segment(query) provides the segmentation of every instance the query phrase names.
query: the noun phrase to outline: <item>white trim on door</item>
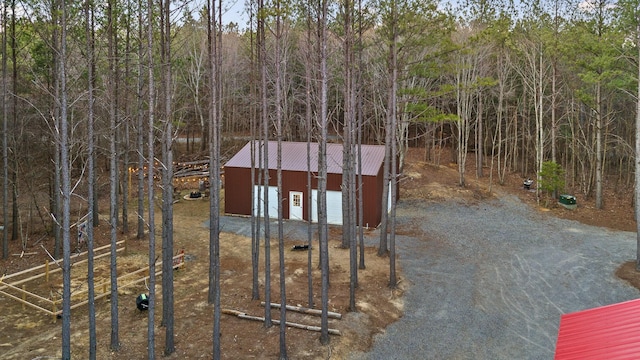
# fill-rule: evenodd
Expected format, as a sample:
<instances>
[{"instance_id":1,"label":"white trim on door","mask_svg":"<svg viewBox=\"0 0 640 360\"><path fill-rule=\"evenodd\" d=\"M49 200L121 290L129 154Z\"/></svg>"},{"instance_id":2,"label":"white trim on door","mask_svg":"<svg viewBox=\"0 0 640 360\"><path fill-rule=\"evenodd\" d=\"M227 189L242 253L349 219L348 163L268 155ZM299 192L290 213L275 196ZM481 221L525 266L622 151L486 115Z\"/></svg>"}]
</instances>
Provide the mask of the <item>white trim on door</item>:
<instances>
[{"instance_id":1,"label":"white trim on door","mask_svg":"<svg viewBox=\"0 0 640 360\"><path fill-rule=\"evenodd\" d=\"M303 220L303 203L304 203L303 199L304 197L302 192L298 191L289 191L289 219L299 220Z\"/></svg>"}]
</instances>

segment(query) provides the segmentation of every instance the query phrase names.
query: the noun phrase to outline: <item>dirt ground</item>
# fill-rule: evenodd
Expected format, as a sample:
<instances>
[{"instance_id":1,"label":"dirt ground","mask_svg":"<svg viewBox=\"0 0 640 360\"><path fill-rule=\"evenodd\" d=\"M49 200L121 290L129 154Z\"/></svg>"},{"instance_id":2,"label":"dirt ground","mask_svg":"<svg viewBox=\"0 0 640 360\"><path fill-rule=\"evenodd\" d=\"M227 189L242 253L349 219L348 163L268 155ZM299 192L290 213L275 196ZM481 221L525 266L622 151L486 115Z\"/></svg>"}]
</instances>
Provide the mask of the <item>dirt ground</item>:
<instances>
[{"instance_id":1,"label":"dirt ground","mask_svg":"<svg viewBox=\"0 0 640 360\"><path fill-rule=\"evenodd\" d=\"M319 333L291 328L287 330L288 355L293 359L341 359L351 351L368 349L374 336L403 315L402 297L404 282L398 290L388 289L388 259L376 256L374 247L366 250L366 269L359 272L359 287L356 294L358 313L348 313L348 250L338 248L340 237L339 230L332 228L330 246L331 280L329 309L343 314L342 320L330 320L330 327L341 331L342 336L332 336L329 347L319 345ZM456 165L444 162L437 166L423 161L423 150L411 149L408 154L401 184L401 199L411 198L437 202L452 198L460 198L471 202L507 194L515 194L538 211L596 226L604 226L615 230L636 231L630 194L622 194L611 189L605 189L605 210L595 210L593 200L577 194L578 208L572 211L557 206L547 210L537 205L534 192L523 190L521 174L510 174L503 186L494 181L489 192L489 177L475 178L474 166L470 161L466 188L459 188ZM212 358L212 307L206 303L208 279L208 230L201 225L208 217L208 200L184 200L175 204L174 212L175 250L184 249L187 256L186 267L175 273L175 353L166 358ZM0 296L2 319L0 323L0 359L26 359L60 357L60 321L31 309L25 309L16 301ZM119 291L119 330L121 349L117 352L110 351L110 307L108 297L96 302L98 325L98 359L146 359L147 314L136 310L135 296L146 291L144 285L136 285ZM244 311L249 315L264 316L264 310L259 300L251 300L251 278L250 239L224 232L221 239L222 269L222 308ZM222 354L224 359L272 359L278 356L278 326L266 330L262 323L222 314L221 321ZM287 304L307 306L307 253L286 250L286 269ZM18 242L11 242L11 259L0 261L0 273L9 274L43 263L46 257L40 243L51 249L51 239L31 239L23 256ZM75 359L86 359L88 344L88 321L86 305L72 311L72 353ZM118 257L118 271L123 273L147 266L146 241L133 240L129 241L128 254ZM27 289L46 297L60 289L53 276L50 282L32 282ZM277 245L272 247L272 302L279 302L279 289L277 258ZM287 311L287 321L319 326L319 318ZM619 276L633 282L639 278L632 263L620 265ZM314 303L320 304L320 273L314 256ZM108 244L108 225L103 221L96 230L97 244ZM164 328L156 327L156 354L162 355L164 347ZM108 276L107 259L97 263L97 273L106 280ZM75 269L72 276L81 288L83 275L81 269ZM156 325L161 321L161 299L158 299ZM276 320L280 313L274 310L273 316Z\"/></svg>"},{"instance_id":2,"label":"dirt ground","mask_svg":"<svg viewBox=\"0 0 640 360\"><path fill-rule=\"evenodd\" d=\"M373 336L402 315L402 286L392 291L388 286L388 257L377 257L375 248L366 248L366 269L359 271L359 287L356 294L358 313L349 313L349 257L348 250L339 248L340 232L333 227L330 233L331 286L329 296L329 310L343 314L342 320L330 319L330 328L338 329L343 336L331 336L330 346L320 346L318 332L291 328L287 330L288 353L291 359L341 359L350 351L367 349ZM184 249L187 259L185 268L175 272L175 353L165 358L212 358L213 307L207 304L208 276L208 230L202 226L208 218L208 199L182 200L174 205L175 250ZM19 302L0 296L3 319L0 323L0 359L34 359L60 356L60 319L54 322L50 316L29 308L23 309ZM138 311L134 302L138 294L147 292L143 284L119 289L119 333L121 348L118 352L110 352L110 305L107 297L96 302L98 343L98 359L141 359L147 357L147 313ZM253 316L265 316L259 300L251 300L251 280L250 239L224 232L221 236L222 308L241 311ZM221 315L221 345L223 359L272 359L278 356L279 330L277 326L265 330L263 323ZM294 243L287 242L286 269L287 305L308 306L307 253L289 250ZM72 353L74 359L86 359L88 349L88 318L86 305L72 311ZM145 267L147 263L147 242L132 239L128 242L127 255L118 256L119 275ZM25 253L38 253L20 257L19 244L12 244L12 253L17 254L1 264L3 272L9 274L44 262L39 245L29 247ZM59 273L47 282L41 279L27 283L27 290L45 297L61 292ZM272 260L272 302L279 302L279 290L277 242L273 241L271 246ZM320 318L288 311L286 321L319 326ZM86 269L78 266L72 270L73 292L78 292L85 285ZM313 257L314 303L320 305L320 273L316 253ZM97 282L108 282L108 259L97 260L96 270ZM99 244L108 244L108 228L105 222L95 230ZM156 355L164 352L164 328L156 327ZM161 288L157 286L156 325L161 321ZM280 311L273 310L272 317L278 320ZM264 288L261 281L261 292L264 299ZM155 239L160 242L160 229Z\"/></svg>"}]
</instances>

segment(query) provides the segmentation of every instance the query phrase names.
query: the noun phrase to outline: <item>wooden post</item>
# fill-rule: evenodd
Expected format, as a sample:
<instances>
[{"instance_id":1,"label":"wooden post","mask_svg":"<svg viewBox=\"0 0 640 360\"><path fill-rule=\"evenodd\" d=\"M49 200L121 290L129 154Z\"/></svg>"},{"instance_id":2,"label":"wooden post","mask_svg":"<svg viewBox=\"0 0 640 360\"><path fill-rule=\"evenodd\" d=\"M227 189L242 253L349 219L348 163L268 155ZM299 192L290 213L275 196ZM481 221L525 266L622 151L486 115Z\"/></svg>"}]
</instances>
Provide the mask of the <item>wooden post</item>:
<instances>
[{"instance_id":1,"label":"wooden post","mask_svg":"<svg viewBox=\"0 0 640 360\"><path fill-rule=\"evenodd\" d=\"M48 284L49 280L49 262L48 258L45 262L45 280Z\"/></svg>"},{"instance_id":2,"label":"wooden post","mask_svg":"<svg viewBox=\"0 0 640 360\"><path fill-rule=\"evenodd\" d=\"M52 317L53 323L56 323L57 318L56 313L57 312L56 305L55 293L53 292L51 292L52 306Z\"/></svg>"},{"instance_id":3,"label":"wooden post","mask_svg":"<svg viewBox=\"0 0 640 360\"><path fill-rule=\"evenodd\" d=\"M292 311L317 316L321 316L322 311L318 309L312 309L304 307L299 306L285 305L286 309ZM328 311L326 315L330 318L341 319L343 316L339 313ZM282 305L278 303L271 303L271 307L279 309ZM266 306L266 302L261 302L261 306Z\"/></svg>"}]
</instances>

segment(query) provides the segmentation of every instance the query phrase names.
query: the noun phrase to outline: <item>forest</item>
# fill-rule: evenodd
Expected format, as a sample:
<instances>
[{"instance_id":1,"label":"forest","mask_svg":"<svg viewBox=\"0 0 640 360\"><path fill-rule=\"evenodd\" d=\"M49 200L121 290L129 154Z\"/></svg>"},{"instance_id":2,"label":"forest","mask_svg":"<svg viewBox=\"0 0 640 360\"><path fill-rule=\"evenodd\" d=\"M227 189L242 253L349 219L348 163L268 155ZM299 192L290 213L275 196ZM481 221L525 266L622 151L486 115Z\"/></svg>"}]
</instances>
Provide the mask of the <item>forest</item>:
<instances>
[{"instance_id":1,"label":"forest","mask_svg":"<svg viewBox=\"0 0 640 360\"><path fill-rule=\"evenodd\" d=\"M176 0L26 1L5 0L2 7L1 34L2 78L3 260L9 256L9 241L20 242L25 250L29 238L50 237L52 257L69 263L75 226L86 223L89 253L99 213L107 213L113 254L122 232L149 240L149 268L156 268L155 230L155 207L147 205L161 197L161 245L163 264L163 325L171 329L173 235L172 230L175 163L207 159L210 188L221 188L222 168L240 139L319 142L318 188L326 187L326 160L322 156L328 142L340 142L345 146L343 192L344 227L343 246L352 248L355 273L357 230L357 150L359 144L386 144L385 179L393 183L401 172L408 147L424 148L425 162L457 164L461 188L469 177L492 176L498 185L512 172L538 181L539 198L552 197L567 188L594 199L597 209L604 208L603 187L631 193L635 182L639 103L640 3L633 0L538 0L525 2L502 0L466 0L451 3L426 0L313 1L249 0L244 4L245 24L226 20L233 2ZM212 190L210 202L211 219L209 303L215 304L214 319L219 318L219 193ZM390 286L395 285L393 204L388 217L383 218L379 254L390 253ZM326 262L326 210L318 197L320 259ZM112 282L112 349L118 350L117 283ZM149 358L155 358L153 342L154 275L150 275ZM63 307L63 358L69 358L69 301ZM475 174L467 174L467 157L474 156ZM220 357L215 338L220 329L214 327L214 358ZM386 186L389 197L395 205L395 186ZM173 353L172 343L167 340L165 354ZM260 245L260 235L255 235L254 252ZM328 342L325 322L321 342ZM269 167L260 162L255 171ZM115 278L116 260L113 256L112 269ZM62 299L69 299L68 286ZM322 287L328 287L328 273Z\"/></svg>"}]
</instances>

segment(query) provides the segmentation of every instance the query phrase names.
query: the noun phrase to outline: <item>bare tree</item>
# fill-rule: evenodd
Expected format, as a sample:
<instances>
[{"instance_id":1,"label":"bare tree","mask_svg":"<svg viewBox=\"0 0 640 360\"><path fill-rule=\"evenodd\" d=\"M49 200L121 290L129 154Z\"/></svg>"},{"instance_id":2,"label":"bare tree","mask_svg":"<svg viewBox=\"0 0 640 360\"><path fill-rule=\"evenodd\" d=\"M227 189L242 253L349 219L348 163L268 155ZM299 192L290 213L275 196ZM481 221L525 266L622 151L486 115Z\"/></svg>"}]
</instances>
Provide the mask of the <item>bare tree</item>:
<instances>
[{"instance_id":1,"label":"bare tree","mask_svg":"<svg viewBox=\"0 0 640 360\"><path fill-rule=\"evenodd\" d=\"M220 217L220 167L221 116L220 107L221 96L220 92L221 88L220 82L221 74L220 64L221 58L221 45L222 37L221 28L222 20L221 1L214 1L208 2L208 13L209 74L210 95L209 104L209 154L210 160L209 164L210 200L210 206L209 253L210 257L208 302L214 306L213 339L213 359L219 359L221 350L220 339L220 316L221 312L220 303L220 227L219 223Z\"/></svg>"},{"instance_id":2,"label":"bare tree","mask_svg":"<svg viewBox=\"0 0 640 360\"><path fill-rule=\"evenodd\" d=\"M356 129L355 123L356 113L354 78L355 63L353 53L353 14L354 10L353 1L345 0L343 4L344 22L344 40L343 44L344 50L344 118L342 196L343 223L342 242L342 247L349 247L350 261L349 311L356 311L355 295L357 284L357 268L356 207L356 185L355 181L356 171L355 155Z\"/></svg>"},{"instance_id":3,"label":"bare tree","mask_svg":"<svg viewBox=\"0 0 640 360\"><path fill-rule=\"evenodd\" d=\"M118 311L117 258L117 232L118 210L117 206L118 178L117 169L118 165L117 158L118 157L116 145L117 121L117 116L115 104L110 101L109 111L110 129L109 127L110 135L109 137L110 145L110 224L111 253L110 260L111 296L111 337L110 348L114 351L118 351L120 347L118 325L119 316ZM108 33L108 47L109 65L108 82L109 92L114 98L115 88L115 66L114 55L115 21L113 12L115 5L115 0L109 0L107 9Z\"/></svg>"},{"instance_id":4,"label":"bare tree","mask_svg":"<svg viewBox=\"0 0 640 360\"><path fill-rule=\"evenodd\" d=\"M163 84L164 106L162 137L162 195L163 199L162 206L162 289L163 311L162 324L165 328L165 344L164 355L170 355L175 351L174 336L173 260L173 188L173 152L172 148L173 138L172 113L172 78L171 55L171 0L163 0L161 10L161 56Z\"/></svg>"},{"instance_id":5,"label":"bare tree","mask_svg":"<svg viewBox=\"0 0 640 360\"><path fill-rule=\"evenodd\" d=\"M275 43L274 47L275 59L275 99L277 150L276 168L277 176L277 186L278 238L279 268L280 302L279 351L279 360L288 360L286 344L286 285L285 270L284 245L283 202L282 165L283 108L283 97L282 90L283 88L284 66L287 60L283 58L283 36L282 25L283 11L281 1L277 0L274 4L275 8ZM270 307L268 302L265 307Z\"/></svg>"},{"instance_id":6,"label":"bare tree","mask_svg":"<svg viewBox=\"0 0 640 360\"><path fill-rule=\"evenodd\" d=\"M259 16L258 20L259 46L260 51L261 95L263 139L262 145L263 161L263 182L262 186L263 190L263 198L264 234L265 240L264 244L265 252L265 278L264 282L265 286L265 303L270 305L271 299L271 282L270 241L269 204L269 150L268 142L269 140L269 123L267 93L268 89L267 82L266 43L266 37L265 33L266 29L265 8L264 0L259 0L259 6L258 10ZM271 306L265 306L265 320L264 325L267 329L272 326L271 311Z\"/></svg>"},{"instance_id":7,"label":"bare tree","mask_svg":"<svg viewBox=\"0 0 640 360\"><path fill-rule=\"evenodd\" d=\"M328 124L328 86L327 59L328 25L327 21L328 15L328 0L321 0L319 3L319 15L320 55L320 67L319 72L320 94L319 104L320 112L318 156L318 193L317 200L318 232L320 252L321 286L321 332L320 341L322 345L327 345L330 340L328 332L328 304L329 270L328 236L327 211L326 195L327 187L327 155L326 150L327 146Z\"/></svg>"},{"instance_id":8,"label":"bare tree","mask_svg":"<svg viewBox=\"0 0 640 360\"><path fill-rule=\"evenodd\" d=\"M305 102L305 122L307 130L306 134L307 150L307 207L308 211L307 232L307 243L308 247L307 251L308 299L308 308L314 308L313 293L313 275L312 254L313 232L312 221L313 203L312 185L311 158L311 142L313 138L313 122L312 95L314 87L312 85L312 63L307 62L305 68L305 87L306 91ZM306 39L307 59L313 59L312 32L311 4L307 2L307 9L306 20L307 24L306 33Z\"/></svg>"},{"instance_id":9,"label":"bare tree","mask_svg":"<svg viewBox=\"0 0 640 360\"><path fill-rule=\"evenodd\" d=\"M16 0L11 0L11 48L12 70L12 86L11 109L11 116L14 130L18 123L18 115L17 111L18 105L18 66L17 55L18 51L16 37ZM17 239L17 234L19 218L19 213L17 197L18 192L17 187L17 180L18 156L14 153L18 150L13 148L14 152L13 161L14 168L11 172L11 179L10 184L12 191L12 239ZM3 226L7 227L7 222L4 222ZM16 145L16 140L14 139L14 145ZM8 209L6 206L4 209Z\"/></svg>"},{"instance_id":10,"label":"bare tree","mask_svg":"<svg viewBox=\"0 0 640 360\"><path fill-rule=\"evenodd\" d=\"M148 172L148 199L149 207L148 214L149 218L148 222L149 234L149 287L148 320L148 339L147 343L148 355L148 359L155 359L155 286L156 282L155 271L156 254L155 233L155 178L155 153L154 149L155 143L154 123L155 119L155 89L154 68L155 64L153 54L154 40L154 0L147 0L147 46L148 90L148 156L147 160ZM142 8L140 8L140 16L142 16Z\"/></svg>"},{"instance_id":11,"label":"bare tree","mask_svg":"<svg viewBox=\"0 0 640 360\"><path fill-rule=\"evenodd\" d=\"M137 188L137 239L144 239L144 233L144 169L145 160L144 155L144 113L143 109L144 103L144 64L143 57L144 59L143 14L143 0L138 0L138 58L137 97Z\"/></svg>"},{"instance_id":12,"label":"bare tree","mask_svg":"<svg viewBox=\"0 0 640 360\"><path fill-rule=\"evenodd\" d=\"M123 119L121 124L122 128L122 169L121 173L122 177L122 234L129 234L129 202L131 182L131 161L130 156L131 148L130 133L131 123L129 93L130 59L131 48L130 47L130 0L126 0L122 7L126 6L126 13L123 17L124 27L124 71L123 84L115 87L118 89L122 86L122 94L124 101L116 100L123 103ZM120 68L118 62L120 57L116 48L116 64L117 84L121 83Z\"/></svg>"},{"instance_id":13,"label":"bare tree","mask_svg":"<svg viewBox=\"0 0 640 360\"><path fill-rule=\"evenodd\" d=\"M388 199L388 195L383 194L383 213L387 213L388 205L391 207L391 213L387 218L391 225L390 244L390 279L389 286L394 288L397 282L396 278L395 257L395 216L396 180L397 166L396 162L397 152L396 140L397 96L397 90L398 86L397 82L398 74L397 50L398 36L398 11L396 1L392 0L390 12L390 31L388 63L389 81L390 82L387 112L386 137L389 141L385 143L385 167L391 170L389 175L385 172L386 177L384 186L390 191L391 204L387 203Z\"/></svg>"},{"instance_id":14,"label":"bare tree","mask_svg":"<svg viewBox=\"0 0 640 360\"><path fill-rule=\"evenodd\" d=\"M260 299L259 284L260 226L259 194L255 191L256 185L261 183L261 176L262 172L257 167L261 166L262 152L255 148L260 142L258 138L258 142L254 141L250 142L251 162L251 168L250 172L251 180L251 199L252 203L251 222L252 245L251 246L252 268L252 300L256 300ZM253 28L256 16L255 2L252 0L250 11L250 24L251 28L250 35L250 88L252 100L250 118L250 127L251 139L255 139L259 136L261 127L258 122L258 108L256 104L259 102L259 86L257 82L258 76L258 63L259 59L255 59L259 53L256 46ZM258 154L257 164L256 162L256 154ZM256 175L259 177L256 181Z\"/></svg>"},{"instance_id":15,"label":"bare tree","mask_svg":"<svg viewBox=\"0 0 640 360\"><path fill-rule=\"evenodd\" d=\"M93 212L94 208L93 204L94 200L95 166L94 162L95 156L94 152L95 148L94 137L94 91L95 85L94 28L93 3L91 0L86 0L84 5L85 19L85 32L87 44L87 56L88 62L87 66L88 76L87 83L88 87L87 92L88 102L87 125L87 143L88 151L87 162L88 205L87 228L86 232L87 240L87 269L88 295L89 329L89 359L95 360L97 348L96 329L95 298L94 267L94 225Z\"/></svg>"},{"instance_id":16,"label":"bare tree","mask_svg":"<svg viewBox=\"0 0 640 360\"><path fill-rule=\"evenodd\" d=\"M357 121L357 156L356 160L358 168L357 171L357 186L358 202L357 206L358 220L358 232L360 256L359 257L359 269L365 269L364 242L364 222L363 187L362 164L362 154L361 150L363 130L364 125L363 120L363 92L362 75L365 69L363 57L363 19L364 13L362 10L362 1L358 0L358 36L356 45L358 58L357 71L354 87L358 89L357 93L355 106Z\"/></svg>"},{"instance_id":17,"label":"bare tree","mask_svg":"<svg viewBox=\"0 0 640 360\"><path fill-rule=\"evenodd\" d=\"M342 5L344 18L343 23L344 34L343 37L343 69L344 73L343 88L343 99L344 105L343 114L344 118L343 129L343 156L342 191L342 212L343 224L342 241L341 248L350 248L351 230L355 225L351 223L351 213L356 210L352 203L350 194L356 189L351 189L351 173L355 171L353 161L353 155L352 146L354 138L353 132L355 115L353 93L354 93L352 73L353 73L353 42L352 29L353 3L349 0L344 0Z\"/></svg>"},{"instance_id":18,"label":"bare tree","mask_svg":"<svg viewBox=\"0 0 640 360\"><path fill-rule=\"evenodd\" d=\"M8 129L8 109L7 94L8 90L7 55L7 11L6 2L3 2L2 15L3 19L2 24L3 29L2 34L2 108L3 114L2 123L2 134L3 178L3 225L2 234L3 238L2 243L3 250L2 255L2 259L7 259L9 255L8 246L8 190L9 186L8 177L8 139L7 135Z\"/></svg>"},{"instance_id":19,"label":"bare tree","mask_svg":"<svg viewBox=\"0 0 640 360\"><path fill-rule=\"evenodd\" d=\"M634 203L635 207L635 216L637 232L636 237L637 248L636 253L636 270L640 272L640 193L640 13L637 13L635 17L636 25L636 48L638 52L637 71L637 83L636 104L635 139L635 201Z\"/></svg>"},{"instance_id":20,"label":"bare tree","mask_svg":"<svg viewBox=\"0 0 640 360\"><path fill-rule=\"evenodd\" d=\"M380 238L378 252L378 256L385 256L388 252L388 220L389 198L391 182L390 175L390 170L391 142L396 140L392 138L392 127L393 120L396 116L396 101L395 97L397 86L397 48L397 9L396 0L391 0L388 5L389 7L387 16L390 21L386 24L391 29L388 33L388 38L389 47L387 57L388 86L387 101L387 108L385 116L385 152L383 170L384 174L381 210L382 208L382 217L380 227Z\"/></svg>"},{"instance_id":21,"label":"bare tree","mask_svg":"<svg viewBox=\"0 0 640 360\"><path fill-rule=\"evenodd\" d=\"M71 324L71 285L70 212L71 181L70 172L69 141L69 124L67 116L68 107L67 98L67 75L66 71L67 43L67 11L66 2L62 0L58 5L60 12L60 46L57 66L60 88L60 97L56 99L60 105L60 124L58 140L60 145L61 188L55 190L61 192L62 202L62 237L63 259L62 271L63 275L62 318L62 359L67 360L71 358L70 328Z\"/></svg>"},{"instance_id":22,"label":"bare tree","mask_svg":"<svg viewBox=\"0 0 640 360\"><path fill-rule=\"evenodd\" d=\"M457 59L455 63L457 67L455 75L456 87L456 100L457 114L459 118L455 123L457 140L456 149L459 179L459 186L464 187L466 182L465 178L466 174L466 162L468 151L469 141L471 130L473 126L471 116L472 116L474 95L474 84L477 78L476 72L477 68L473 63L473 58L465 51L457 53Z\"/></svg>"},{"instance_id":23,"label":"bare tree","mask_svg":"<svg viewBox=\"0 0 640 360\"><path fill-rule=\"evenodd\" d=\"M62 247L62 226L60 221L62 217L61 200L61 186L62 176L61 172L60 143L58 136L59 134L54 133L54 152L53 156L54 170L54 175L52 192L51 215L54 219L53 223L54 231L54 257L59 260ZM53 29L52 32L52 48L51 52L52 58L53 68L57 70L59 66L58 62L60 55L59 34L60 30L58 22L60 21L58 17L60 0L52 1L52 16L51 21ZM61 98L60 91L60 76L53 76L53 89L48 89L54 93L54 99L50 112L54 115L55 131L59 131L61 115L60 114L60 101L57 100ZM18 171L14 168L13 195L13 215L12 240L17 240L18 219L16 179L15 174Z\"/></svg>"}]
</instances>

